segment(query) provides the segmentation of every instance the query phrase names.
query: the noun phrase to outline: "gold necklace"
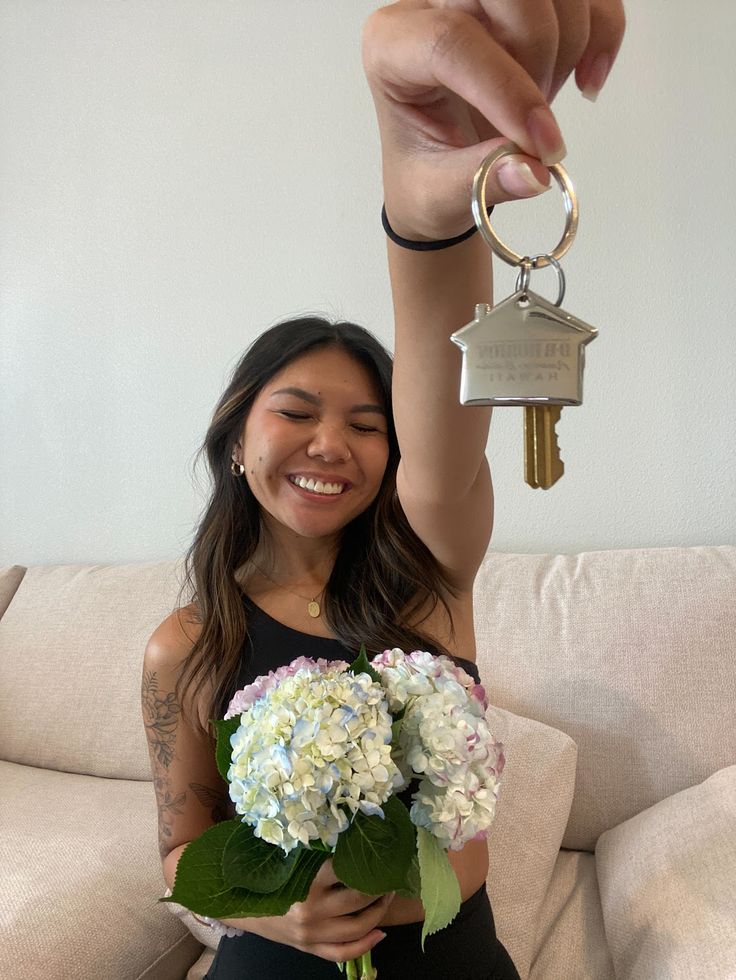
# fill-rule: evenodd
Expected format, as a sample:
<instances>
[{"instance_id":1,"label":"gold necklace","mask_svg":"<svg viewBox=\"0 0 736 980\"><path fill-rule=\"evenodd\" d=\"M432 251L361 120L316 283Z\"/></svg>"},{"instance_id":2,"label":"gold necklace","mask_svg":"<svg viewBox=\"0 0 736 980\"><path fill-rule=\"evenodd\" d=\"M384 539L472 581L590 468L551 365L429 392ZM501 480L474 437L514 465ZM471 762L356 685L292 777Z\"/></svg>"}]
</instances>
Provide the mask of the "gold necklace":
<instances>
[{"instance_id":1,"label":"gold necklace","mask_svg":"<svg viewBox=\"0 0 736 980\"><path fill-rule=\"evenodd\" d=\"M277 582L257 565L253 563L255 568L266 578L278 588L291 594L307 601L307 613L312 618L318 618L321 613L321 607L318 600L320 595L324 592L324 586L318 595L311 598L304 596L289 589Z\"/></svg>"}]
</instances>

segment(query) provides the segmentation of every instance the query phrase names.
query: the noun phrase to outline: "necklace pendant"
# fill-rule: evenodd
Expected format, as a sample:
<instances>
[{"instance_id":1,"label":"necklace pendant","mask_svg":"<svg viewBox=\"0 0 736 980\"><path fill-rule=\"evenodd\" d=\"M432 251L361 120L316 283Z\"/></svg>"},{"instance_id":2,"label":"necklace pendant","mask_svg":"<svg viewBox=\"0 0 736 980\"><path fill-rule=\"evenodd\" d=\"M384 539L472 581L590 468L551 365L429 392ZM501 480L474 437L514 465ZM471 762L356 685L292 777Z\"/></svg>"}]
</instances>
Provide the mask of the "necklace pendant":
<instances>
[{"instance_id":1,"label":"necklace pendant","mask_svg":"<svg viewBox=\"0 0 736 980\"><path fill-rule=\"evenodd\" d=\"M308 603L307 609L309 616L313 618L317 618L320 616L321 610L319 602L315 598Z\"/></svg>"}]
</instances>

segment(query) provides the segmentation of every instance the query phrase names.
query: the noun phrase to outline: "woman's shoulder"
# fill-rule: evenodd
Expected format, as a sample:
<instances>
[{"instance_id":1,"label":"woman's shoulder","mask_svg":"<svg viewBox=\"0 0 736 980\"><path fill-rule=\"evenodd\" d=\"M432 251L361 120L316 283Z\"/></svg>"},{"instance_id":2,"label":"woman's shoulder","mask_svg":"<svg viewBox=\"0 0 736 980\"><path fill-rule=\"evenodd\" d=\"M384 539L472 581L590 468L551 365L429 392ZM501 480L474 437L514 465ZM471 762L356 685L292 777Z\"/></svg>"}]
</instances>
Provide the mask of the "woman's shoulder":
<instances>
[{"instance_id":1,"label":"woman's shoulder","mask_svg":"<svg viewBox=\"0 0 736 980\"><path fill-rule=\"evenodd\" d=\"M163 669L168 668L173 670L189 655L201 631L201 624L198 619L195 605L191 603L186 606L176 609L159 624L149 638L146 645L146 658Z\"/></svg>"},{"instance_id":2,"label":"woman's shoulder","mask_svg":"<svg viewBox=\"0 0 736 980\"><path fill-rule=\"evenodd\" d=\"M179 689L177 685L185 663L202 629L194 604L189 605L175 610L161 622L151 635L146 645L144 657L144 671L149 678L153 677L157 689L167 692L167 696L174 699L183 716L190 719L190 725L211 737L206 708L212 687L211 679L205 678L192 703L186 696L180 704L178 696Z\"/></svg>"}]
</instances>

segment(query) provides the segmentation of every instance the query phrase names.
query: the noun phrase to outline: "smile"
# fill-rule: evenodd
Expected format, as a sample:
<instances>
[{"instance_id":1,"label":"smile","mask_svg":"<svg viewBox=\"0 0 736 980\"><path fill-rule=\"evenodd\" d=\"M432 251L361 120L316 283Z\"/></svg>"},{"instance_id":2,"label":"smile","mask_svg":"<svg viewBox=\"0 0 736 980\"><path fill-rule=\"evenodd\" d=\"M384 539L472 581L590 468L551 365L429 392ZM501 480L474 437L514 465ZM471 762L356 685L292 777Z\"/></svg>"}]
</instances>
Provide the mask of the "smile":
<instances>
[{"instance_id":1,"label":"smile","mask_svg":"<svg viewBox=\"0 0 736 980\"><path fill-rule=\"evenodd\" d=\"M288 477L289 481L296 486L314 493L326 495L338 495L344 491L345 483L332 483L305 477L305 476L296 475Z\"/></svg>"}]
</instances>

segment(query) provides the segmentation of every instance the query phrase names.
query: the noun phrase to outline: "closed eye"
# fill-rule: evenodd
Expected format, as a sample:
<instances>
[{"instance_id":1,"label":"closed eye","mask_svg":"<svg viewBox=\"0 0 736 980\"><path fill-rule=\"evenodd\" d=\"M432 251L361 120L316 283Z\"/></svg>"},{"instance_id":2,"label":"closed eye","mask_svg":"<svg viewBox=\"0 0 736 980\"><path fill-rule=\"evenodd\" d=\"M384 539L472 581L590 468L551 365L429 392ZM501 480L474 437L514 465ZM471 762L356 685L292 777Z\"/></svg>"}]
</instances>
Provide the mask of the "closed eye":
<instances>
[{"instance_id":1,"label":"closed eye","mask_svg":"<svg viewBox=\"0 0 736 980\"><path fill-rule=\"evenodd\" d=\"M282 410L278 413L289 419L296 420L305 420L310 418L310 415L306 413L295 412L293 411Z\"/></svg>"},{"instance_id":2,"label":"closed eye","mask_svg":"<svg viewBox=\"0 0 736 980\"><path fill-rule=\"evenodd\" d=\"M277 413L290 420L299 421L308 420L312 418L311 414L282 409ZM359 423L352 423L351 427L356 431L362 433L381 432L377 427L366 425Z\"/></svg>"}]
</instances>

